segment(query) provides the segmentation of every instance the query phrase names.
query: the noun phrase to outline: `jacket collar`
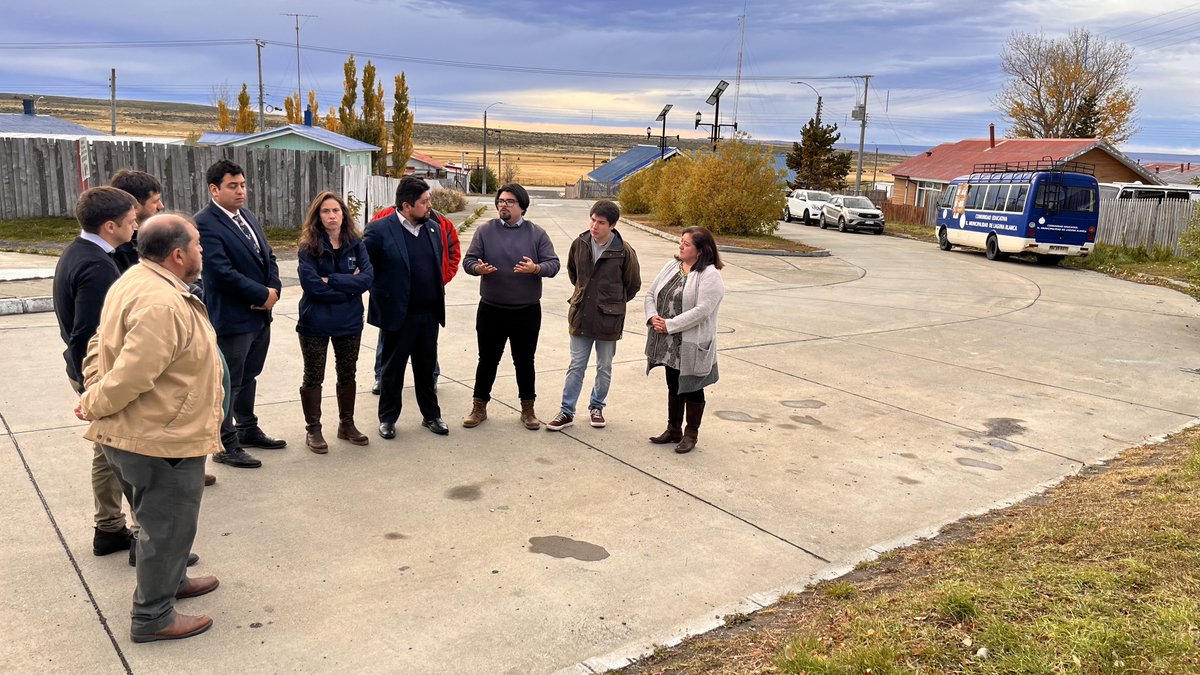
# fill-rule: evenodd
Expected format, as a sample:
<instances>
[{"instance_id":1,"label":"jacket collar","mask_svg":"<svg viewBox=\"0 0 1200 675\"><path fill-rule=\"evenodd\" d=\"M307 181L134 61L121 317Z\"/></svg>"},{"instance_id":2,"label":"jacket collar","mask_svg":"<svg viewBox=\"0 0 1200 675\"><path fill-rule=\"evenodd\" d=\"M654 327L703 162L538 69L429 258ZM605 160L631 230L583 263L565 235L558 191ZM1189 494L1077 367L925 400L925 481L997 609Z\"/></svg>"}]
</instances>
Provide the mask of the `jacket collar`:
<instances>
[{"instance_id":1,"label":"jacket collar","mask_svg":"<svg viewBox=\"0 0 1200 675\"><path fill-rule=\"evenodd\" d=\"M623 253L624 249L623 239L618 231L614 229L612 234L613 239L601 257L611 254ZM590 246L592 244L590 230L586 230L578 236L584 243Z\"/></svg>"},{"instance_id":2,"label":"jacket collar","mask_svg":"<svg viewBox=\"0 0 1200 675\"><path fill-rule=\"evenodd\" d=\"M144 268L162 278L172 285L184 296L191 296L188 286L178 277L174 273L157 263L148 259L142 258L138 264Z\"/></svg>"}]
</instances>

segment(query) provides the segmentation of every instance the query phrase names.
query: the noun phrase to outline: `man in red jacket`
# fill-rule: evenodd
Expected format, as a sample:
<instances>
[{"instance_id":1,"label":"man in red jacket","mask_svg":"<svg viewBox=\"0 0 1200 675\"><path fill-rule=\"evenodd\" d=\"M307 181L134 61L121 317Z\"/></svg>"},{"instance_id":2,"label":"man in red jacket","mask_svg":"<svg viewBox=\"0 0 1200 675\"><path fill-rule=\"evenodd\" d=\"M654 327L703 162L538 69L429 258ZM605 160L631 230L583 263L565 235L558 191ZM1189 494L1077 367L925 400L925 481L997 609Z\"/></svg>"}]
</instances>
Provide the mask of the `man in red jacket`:
<instances>
[{"instance_id":1,"label":"man in red jacket","mask_svg":"<svg viewBox=\"0 0 1200 675\"><path fill-rule=\"evenodd\" d=\"M458 272L461 256L461 251L459 239L455 225L441 213L431 210L430 218L438 223L443 241L442 272L444 284L448 284ZM382 351L382 341L377 344L375 364L375 380L372 393L380 396L380 383L382 367L381 355ZM387 217L397 210L395 206L390 206L375 213L371 220L379 220ZM440 374L440 363L435 365L434 375L435 385Z\"/></svg>"}]
</instances>

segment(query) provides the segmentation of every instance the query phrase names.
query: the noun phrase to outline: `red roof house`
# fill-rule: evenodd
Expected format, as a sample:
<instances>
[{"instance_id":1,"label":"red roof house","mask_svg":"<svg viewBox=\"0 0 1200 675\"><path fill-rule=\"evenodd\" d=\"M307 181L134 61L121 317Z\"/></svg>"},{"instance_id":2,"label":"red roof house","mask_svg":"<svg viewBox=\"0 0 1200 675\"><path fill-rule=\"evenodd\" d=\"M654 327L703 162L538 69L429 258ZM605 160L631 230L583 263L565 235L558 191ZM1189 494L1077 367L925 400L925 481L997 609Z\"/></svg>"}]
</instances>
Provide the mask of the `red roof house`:
<instances>
[{"instance_id":1,"label":"red roof house","mask_svg":"<svg viewBox=\"0 0 1200 675\"><path fill-rule=\"evenodd\" d=\"M1101 182L1141 182L1149 184L1163 183L1154 173L1122 153L1106 142L1098 139L970 139L939 145L892 167L887 171L895 180L891 203L923 206L931 195L935 195L953 179L971 173L975 164L1019 162L1048 159L1079 162L1094 165L1096 178Z\"/></svg>"}]
</instances>

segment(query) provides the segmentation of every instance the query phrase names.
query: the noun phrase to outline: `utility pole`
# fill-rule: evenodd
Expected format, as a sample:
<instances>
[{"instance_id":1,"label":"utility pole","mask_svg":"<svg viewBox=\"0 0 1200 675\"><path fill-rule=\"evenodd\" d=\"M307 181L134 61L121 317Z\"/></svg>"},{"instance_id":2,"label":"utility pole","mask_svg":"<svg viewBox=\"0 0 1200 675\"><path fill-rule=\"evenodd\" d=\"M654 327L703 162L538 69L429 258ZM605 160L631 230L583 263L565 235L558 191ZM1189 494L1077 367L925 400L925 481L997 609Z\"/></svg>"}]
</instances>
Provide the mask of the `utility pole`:
<instances>
[{"instance_id":1,"label":"utility pole","mask_svg":"<svg viewBox=\"0 0 1200 675\"><path fill-rule=\"evenodd\" d=\"M257 39L255 41L257 49L258 67L258 86L259 94L258 98L259 108L259 131L265 130L265 114L264 89L262 71L262 48L267 45L263 40Z\"/></svg>"},{"instance_id":2,"label":"utility pole","mask_svg":"<svg viewBox=\"0 0 1200 675\"><path fill-rule=\"evenodd\" d=\"M110 95L111 99L110 103L111 119L111 135L116 136L116 69L112 67L110 78Z\"/></svg>"},{"instance_id":3,"label":"utility pole","mask_svg":"<svg viewBox=\"0 0 1200 675\"><path fill-rule=\"evenodd\" d=\"M308 18L318 18L317 15L313 15L293 13L284 13L281 15L294 17L295 21L296 43L297 67L297 87L298 99L302 99L303 96L301 84L300 55L300 31L299 18L303 17Z\"/></svg>"},{"instance_id":4,"label":"utility pole","mask_svg":"<svg viewBox=\"0 0 1200 675\"><path fill-rule=\"evenodd\" d=\"M852 117L855 117L861 121L860 132L860 141L858 155L855 189L861 192L861 188L863 168L863 157L865 141L865 134L867 123L867 97L869 86L869 81L872 75L863 75L864 82L863 99L861 106L859 106Z\"/></svg>"}]
</instances>

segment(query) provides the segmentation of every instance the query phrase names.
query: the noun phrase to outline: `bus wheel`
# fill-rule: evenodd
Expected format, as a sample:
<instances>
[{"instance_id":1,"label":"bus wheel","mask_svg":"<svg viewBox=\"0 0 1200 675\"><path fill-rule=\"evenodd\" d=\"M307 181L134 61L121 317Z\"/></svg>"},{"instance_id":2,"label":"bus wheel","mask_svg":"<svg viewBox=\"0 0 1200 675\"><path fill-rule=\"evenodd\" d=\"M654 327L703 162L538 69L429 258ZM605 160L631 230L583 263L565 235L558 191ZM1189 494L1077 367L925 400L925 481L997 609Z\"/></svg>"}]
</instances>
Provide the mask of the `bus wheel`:
<instances>
[{"instance_id":1,"label":"bus wheel","mask_svg":"<svg viewBox=\"0 0 1200 675\"><path fill-rule=\"evenodd\" d=\"M939 248L944 251L950 251L953 245L949 242L947 229L944 226L938 229L937 237Z\"/></svg>"},{"instance_id":2,"label":"bus wheel","mask_svg":"<svg viewBox=\"0 0 1200 675\"><path fill-rule=\"evenodd\" d=\"M1063 256L1044 254L1036 254L1037 263L1048 266L1057 266L1061 261Z\"/></svg>"},{"instance_id":3,"label":"bus wheel","mask_svg":"<svg viewBox=\"0 0 1200 675\"><path fill-rule=\"evenodd\" d=\"M1000 251L996 234L992 233L987 236L985 251L987 259L995 261L1007 259L1007 254Z\"/></svg>"}]
</instances>

